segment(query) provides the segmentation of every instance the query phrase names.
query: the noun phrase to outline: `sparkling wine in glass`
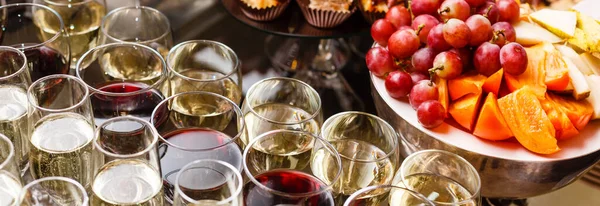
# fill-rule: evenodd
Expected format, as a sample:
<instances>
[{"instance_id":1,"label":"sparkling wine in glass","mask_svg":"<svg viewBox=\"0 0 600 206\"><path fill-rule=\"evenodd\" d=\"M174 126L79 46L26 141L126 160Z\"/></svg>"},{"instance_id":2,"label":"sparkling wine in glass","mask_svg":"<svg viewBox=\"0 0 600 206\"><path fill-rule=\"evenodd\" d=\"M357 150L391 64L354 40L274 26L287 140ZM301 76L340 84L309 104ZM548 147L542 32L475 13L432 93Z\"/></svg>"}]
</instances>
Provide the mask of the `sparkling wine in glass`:
<instances>
[{"instance_id":1,"label":"sparkling wine in glass","mask_svg":"<svg viewBox=\"0 0 600 206\"><path fill-rule=\"evenodd\" d=\"M20 174L20 170L17 164L16 158L16 154L15 149L10 139L4 135L0 134L0 205L10 206L17 205L19 193L23 187Z\"/></svg>"},{"instance_id":2,"label":"sparkling wine in glass","mask_svg":"<svg viewBox=\"0 0 600 206\"><path fill-rule=\"evenodd\" d=\"M51 177L45 177L31 182L24 187L20 193L20 202L16 205L25 206L53 206L58 205L81 206L89 206L89 201L87 193L84 187L76 181L70 178L55 176Z\"/></svg>"},{"instance_id":3,"label":"sparkling wine in glass","mask_svg":"<svg viewBox=\"0 0 600 206\"><path fill-rule=\"evenodd\" d=\"M241 193L243 184L243 180L239 170L230 164L222 161L209 159L203 159L194 161L186 165L178 172L176 180L176 186L173 206L200 205L214 205L243 206Z\"/></svg>"},{"instance_id":4,"label":"sparkling wine in glass","mask_svg":"<svg viewBox=\"0 0 600 206\"><path fill-rule=\"evenodd\" d=\"M424 196L418 193L405 188L391 185L374 185L359 190L354 193L344 202L344 206L387 206L385 205L394 206L434 206L434 204ZM391 202L388 200L394 200Z\"/></svg>"}]
</instances>

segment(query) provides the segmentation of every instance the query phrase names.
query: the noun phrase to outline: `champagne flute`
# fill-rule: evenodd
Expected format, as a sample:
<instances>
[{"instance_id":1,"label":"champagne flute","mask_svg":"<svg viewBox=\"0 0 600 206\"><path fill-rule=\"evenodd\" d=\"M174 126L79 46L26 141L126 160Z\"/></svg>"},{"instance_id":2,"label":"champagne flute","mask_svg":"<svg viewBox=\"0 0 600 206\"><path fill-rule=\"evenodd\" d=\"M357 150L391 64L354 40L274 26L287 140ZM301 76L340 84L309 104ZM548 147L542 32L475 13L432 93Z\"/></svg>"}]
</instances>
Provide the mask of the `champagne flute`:
<instances>
[{"instance_id":1,"label":"champagne flute","mask_svg":"<svg viewBox=\"0 0 600 206\"><path fill-rule=\"evenodd\" d=\"M16 157L15 151L10 139L4 135L0 134L0 205L5 206L16 206L18 201L19 193L22 188L22 186L19 167L17 166Z\"/></svg>"},{"instance_id":2,"label":"champagne flute","mask_svg":"<svg viewBox=\"0 0 600 206\"><path fill-rule=\"evenodd\" d=\"M91 187L92 189L91 205L163 205L163 194L161 184L162 180L160 175L157 149L158 133L154 127L147 121L136 117L124 116L112 118L99 125L96 131L96 136L93 142L94 146L94 156L96 163L97 172L95 176Z\"/></svg>"},{"instance_id":3,"label":"champagne flute","mask_svg":"<svg viewBox=\"0 0 600 206\"><path fill-rule=\"evenodd\" d=\"M8 137L12 142L14 146L15 158L21 168L25 168L27 161L28 148L27 129L27 89L31 84L30 76L27 66L27 59L24 53L19 50L12 47L0 46L0 112L0 132Z\"/></svg>"},{"instance_id":4,"label":"champagne flute","mask_svg":"<svg viewBox=\"0 0 600 206\"><path fill-rule=\"evenodd\" d=\"M328 118L323 125L321 131L321 136L326 140L330 142L339 153L341 157L343 171L341 177L338 182L334 185L333 189L337 196L337 201L340 205L349 196L358 190L370 186L391 184L396 169L398 165L399 154L398 151L398 136L392 126L377 116L361 112L356 112L352 111L339 113ZM325 179L332 176L331 172L325 165L331 162L332 157L327 153L317 153L317 155L323 155L312 158L316 161L311 162L314 174L320 178ZM372 192L380 192L383 190L375 190ZM370 194L374 196L377 194Z\"/></svg>"},{"instance_id":5,"label":"champagne flute","mask_svg":"<svg viewBox=\"0 0 600 206\"><path fill-rule=\"evenodd\" d=\"M91 100L94 112L95 121L98 126L110 118L120 116L135 116L149 121L152 112L157 105L167 96L163 91L168 91L168 85L166 81L167 71L166 65L160 54L149 47L135 43L122 42L102 45L94 48L84 54L80 59L77 65L76 73L77 77L83 80L92 93Z\"/></svg>"},{"instance_id":6,"label":"champagne flute","mask_svg":"<svg viewBox=\"0 0 600 206\"><path fill-rule=\"evenodd\" d=\"M193 40L181 43L172 48L166 58L167 64L171 73L169 81L172 86L171 94L192 91L206 91L216 93L224 96L239 104L241 103L242 89L241 76L241 64L235 52L227 46L218 42L206 40Z\"/></svg>"},{"instance_id":7,"label":"champagne flute","mask_svg":"<svg viewBox=\"0 0 600 206\"><path fill-rule=\"evenodd\" d=\"M421 194L415 192L405 188L391 185L374 185L359 190L354 193L344 202L344 206L382 206L386 205L393 206L434 206L433 202L429 200ZM386 192L386 195L379 195L373 196L372 194L382 193L380 191ZM387 192L392 195L393 196L388 196ZM400 202L396 201L399 199L403 200Z\"/></svg>"},{"instance_id":8,"label":"champagne flute","mask_svg":"<svg viewBox=\"0 0 600 206\"><path fill-rule=\"evenodd\" d=\"M481 204L480 190L481 188L481 181L477 170L465 159L455 154L446 151L436 150L423 150L409 155L402 164L393 181L393 185L404 187L411 190L419 193L425 196L437 205L456 205L473 206ZM398 201L404 201L399 198Z\"/></svg>"},{"instance_id":9,"label":"champagne flute","mask_svg":"<svg viewBox=\"0 0 600 206\"><path fill-rule=\"evenodd\" d=\"M44 77L34 82L29 88L27 97L29 102L28 123L30 133L29 138L31 147L29 157L29 167L34 179L53 176L60 176L74 179L86 188L90 183L94 172L90 169L93 162L91 158L92 148L92 141L94 133L92 108L89 99L89 91L83 81L71 75L58 74Z\"/></svg>"},{"instance_id":10,"label":"champagne flute","mask_svg":"<svg viewBox=\"0 0 600 206\"><path fill-rule=\"evenodd\" d=\"M64 205L75 206L88 206L88 197L86 191L83 186L76 181L72 179L64 177L44 177L27 184L20 193L20 203L17 205L24 206L60 206Z\"/></svg>"},{"instance_id":11,"label":"champagne flute","mask_svg":"<svg viewBox=\"0 0 600 206\"><path fill-rule=\"evenodd\" d=\"M28 3L19 3L0 6L0 16L4 16L3 23L1 26L2 46L11 46L24 52L27 57L28 66L32 81L35 81L42 77L53 74L65 74L69 73L70 55L69 39L62 20L59 14L54 10L44 5ZM51 25L44 22L55 22Z\"/></svg>"},{"instance_id":12,"label":"champagne flute","mask_svg":"<svg viewBox=\"0 0 600 206\"><path fill-rule=\"evenodd\" d=\"M75 69L76 63L83 53L96 45L97 32L102 19L106 14L106 0L34 0L33 3L41 4L49 7L57 12L62 19L69 37L71 54L70 68ZM40 27L45 28L58 28L59 21L57 21L53 18L43 18L44 16L34 16L34 18L43 17L38 20Z\"/></svg>"},{"instance_id":13,"label":"champagne flute","mask_svg":"<svg viewBox=\"0 0 600 206\"><path fill-rule=\"evenodd\" d=\"M168 18L162 13L154 8L142 6L132 6L130 7L121 7L113 10L106 15L102 20L100 28L100 32L98 38L98 45L119 42L134 42L149 46L155 49L165 58L173 45L173 41L170 24Z\"/></svg>"},{"instance_id":14,"label":"champagne flute","mask_svg":"<svg viewBox=\"0 0 600 206\"><path fill-rule=\"evenodd\" d=\"M159 149L164 189L169 202L173 197L176 174L188 163L201 159L212 159L219 160L229 163L238 170L242 170L242 153L236 142L245 130L241 110L233 101L223 96L214 93L198 91L181 93L171 96L160 103L153 112L151 122L160 132L161 143Z\"/></svg>"},{"instance_id":15,"label":"champagne flute","mask_svg":"<svg viewBox=\"0 0 600 206\"><path fill-rule=\"evenodd\" d=\"M252 85L248 91L247 95L242 107L246 124L247 132L241 138L244 144L248 144L252 139L265 132L280 129L306 131L317 135L323 118L321 107L321 100L318 93L311 87L302 81L290 78L278 77L274 78L267 78Z\"/></svg>"},{"instance_id":16,"label":"champagne flute","mask_svg":"<svg viewBox=\"0 0 600 206\"><path fill-rule=\"evenodd\" d=\"M200 205L215 205L242 206L241 199L241 192L243 184L243 180L239 170L228 163L217 160L204 159L192 162L183 167L177 175L174 203L173 206Z\"/></svg>"},{"instance_id":17,"label":"champagne flute","mask_svg":"<svg viewBox=\"0 0 600 206\"><path fill-rule=\"evenodd\" d=\"M309 132L290 130L275 130L264 133L253 139L244 151L243 158L244 172L250 181L243 187L244 205L249 206L266 206L281 205L330 206L334 205L334 198L332 192L333 183L337 182L342 172L340 156L332 145L325 140ZM322 179L312 173L310 169L304 169L301 162L309 162L311 157L316 158L324 155L315 155L313 154L325 153L333 158L322 166L330 170L332 175Z\"/></svg>"}]
</instances>

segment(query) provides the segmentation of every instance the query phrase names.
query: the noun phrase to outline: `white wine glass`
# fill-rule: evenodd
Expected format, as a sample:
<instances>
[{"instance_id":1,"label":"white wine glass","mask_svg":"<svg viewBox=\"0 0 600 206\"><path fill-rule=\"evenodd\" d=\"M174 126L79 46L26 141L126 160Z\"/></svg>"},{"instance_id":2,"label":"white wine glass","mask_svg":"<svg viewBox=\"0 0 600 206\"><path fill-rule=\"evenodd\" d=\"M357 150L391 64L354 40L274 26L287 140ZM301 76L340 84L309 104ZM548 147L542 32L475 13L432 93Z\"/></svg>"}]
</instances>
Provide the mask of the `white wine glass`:
<instances>
[{"instance_id":1,"label":"white wine glass","mask_svg":"<svg viewBox=\"0 0 600 206\"><path fill-rule=\"evenodd\" d=\"M375 185L360 189L354 193L345 201L343 206L387 206L385 205L394 206L434 206L434 204L423 195L402 187L395 186L391 185ZM377 195L373 196L372 194L376 193L382 193L378 191L382 191L386 193L385 195ZM397 201L401 199L401 202Z\"/></svg>"},{"instance_id":2,"label":"white wine glass","mask_svg":"<svg viewBox=\"0 0 600 206\"><path fill-rule=\"evenodd\" d=\"M83 186L76 181L72 179L64 177L45 177L31 182L24 187L23 188L20 193L20 200L18 205L23 206L60 206L64 205L75 206L89 206L89 200L86 191Z\"/></svg>"},{"instance_id":3,"label":"white wine glass","mask_svg":"<svg viewBox=\"0 0 600 206\"><path fill-rule=\"evenodd\" d=\"M8 137L0 133L0 205L5 206L16 206L19 198L19 193L23 187L20 174L20 170L17 164L15 151L13 145Z\"/></svg>"},{"instance_id":4,"label":"white wine glass","mask_svg":"<svg viewBox=\"0 0 600 206\"><path fill-rule=\"evenodd\" d=\"M89 186L93 175L92 166L92 140L94 136L93 117L91 105L89 99L89 92L84 82L71 75L58 74L44 77L36 81L29 87L27 96L29 103L28 122L30 147L29 158L29 169L34 179L55 176L67 177L75 180L85 187Z\"/></svg>"},{"instance_id":5,"label":"white wine glass","mask_svg":"<svg viewBox=\"0 0 600 206\"><path fill-rule=\"evenodd\" d=\"M173 206L202 205L215 205L242 206L242 197L241 193L243 184L243 180L239 170L230 164L219 160L204 159L202 160L197 160L186 165L178 172L176 180L176 189Z\"/></svg>"}]
</instances>

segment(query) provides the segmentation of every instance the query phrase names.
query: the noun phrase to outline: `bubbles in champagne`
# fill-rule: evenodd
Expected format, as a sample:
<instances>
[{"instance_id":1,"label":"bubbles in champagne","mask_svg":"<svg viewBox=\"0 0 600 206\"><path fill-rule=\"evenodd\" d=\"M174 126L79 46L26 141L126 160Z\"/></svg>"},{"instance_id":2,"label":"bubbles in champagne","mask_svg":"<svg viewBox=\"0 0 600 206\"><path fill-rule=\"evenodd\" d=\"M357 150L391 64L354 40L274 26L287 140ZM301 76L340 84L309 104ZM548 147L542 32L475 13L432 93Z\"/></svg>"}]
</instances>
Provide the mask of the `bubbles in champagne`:
<instances>
[{"instance_id":1,"label":"bubbles in champagne","mask_svg":"<svg viewBox=\"0 0 600 206\"><path fill-rule=\"evenodd\" d=\"M119 205L123 204L130 205L153 206L159 206L163 204L162 183L161 178L157 170L142 160L134 159L119 159L105 164L100 170L96 176L92 185L93 194L91 205Z\"/></svg>"}]
</instances>

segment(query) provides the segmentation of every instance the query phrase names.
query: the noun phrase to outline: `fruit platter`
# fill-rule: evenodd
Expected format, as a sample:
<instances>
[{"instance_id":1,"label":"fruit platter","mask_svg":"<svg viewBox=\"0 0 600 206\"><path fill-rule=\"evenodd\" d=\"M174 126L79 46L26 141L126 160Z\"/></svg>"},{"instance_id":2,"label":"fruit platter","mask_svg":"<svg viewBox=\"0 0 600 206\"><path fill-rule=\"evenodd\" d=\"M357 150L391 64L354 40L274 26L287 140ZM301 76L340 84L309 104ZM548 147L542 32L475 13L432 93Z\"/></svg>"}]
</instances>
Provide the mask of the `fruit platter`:
<instances>
[{"instance_id":1,"label":"fruit platter","mask_svg":"<svg viewBox=\"0 0 600 206\"><path fill-rule=\"evenodd\" d=\"M599 1L583 1L568 9L535 8L517 0L444 0L413 0L409 4L392 6L385 17L374 22L370 32L375 42L365 58L371 74L373 93L378 114L396 127L403 141L401 150L404 155L423 149L443 149L461 155L477 168L482 180L482 196L497 198L527 198L547 193L562 188L575 180L600 159L600 70L600 20L594 14L600 7Z\"/></svg>"}]
</instances>

